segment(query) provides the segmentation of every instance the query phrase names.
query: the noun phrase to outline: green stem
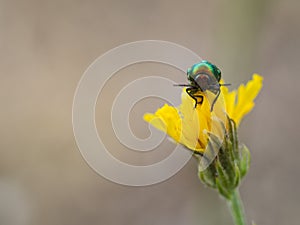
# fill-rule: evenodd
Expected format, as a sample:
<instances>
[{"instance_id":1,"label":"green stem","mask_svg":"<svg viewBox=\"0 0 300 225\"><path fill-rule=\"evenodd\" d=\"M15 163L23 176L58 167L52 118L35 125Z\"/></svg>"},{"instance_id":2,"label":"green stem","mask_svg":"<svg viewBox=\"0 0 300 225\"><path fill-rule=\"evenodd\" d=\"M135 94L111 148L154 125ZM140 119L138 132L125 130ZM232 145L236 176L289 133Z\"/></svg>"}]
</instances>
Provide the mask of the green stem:
<instances>
[{"instance_id":1,"label":"green stem","mask_svg":"<svg viewBox=\"0 0 300 225\"><path fill-rule=\"evenodd\" d=\"M233 192L231 197L228 201L231 212L232 215L234 219L235 225L246 225L244 213L244 210L242 200L241 200L238 188L236 188Z\"/></svg>"}]
</instances>

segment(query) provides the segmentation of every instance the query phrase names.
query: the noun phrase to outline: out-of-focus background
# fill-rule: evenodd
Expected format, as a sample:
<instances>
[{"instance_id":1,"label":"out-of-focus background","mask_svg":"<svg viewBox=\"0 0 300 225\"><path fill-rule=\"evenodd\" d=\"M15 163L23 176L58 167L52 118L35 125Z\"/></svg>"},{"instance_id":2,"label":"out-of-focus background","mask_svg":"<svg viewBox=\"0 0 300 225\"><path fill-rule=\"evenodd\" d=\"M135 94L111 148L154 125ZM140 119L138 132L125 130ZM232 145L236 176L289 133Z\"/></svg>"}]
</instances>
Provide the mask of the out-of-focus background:
<instances>
[{"instance_id":1,"label":"out-of-focus background","mask_svg":"<svg viewBox=\"0 0 300 225\"><path fill-rule=\"evenodd\" d=\"M252 153L252 166L241 187L248 221L254 220L258 225L288 224L293 225L299 224L299 174L300 170L298 141L300 129L299 118L300 49L299 45L300 35L300 4L294 0L278 1L263 0L243 1L168 1L164 0L144 1L74 1L62 0L44 1L32 0L26 1L0 0L0 70L1 74L0 89L1 108L0 177L0 225L133 224L211 225L220 224L233 224L225 202L213 191L204 187L197 178L197 165L193 159L178 173L167 181L147 187L128 187L113 183L97 175L86 163L77 148L73 134L71 116L73 96L77 85L85 69L100 55L121 44L138 40L153 39L170 41L184 46L220 66L224 77L234 88L250 79L253 72L261 73L265 78L262 92L257 99L255 108L242 123L240 129L240 140L250 148ZM135 77L162 74L171 77L173 70L178 82L185 82L185 74L165 66L148 63L131 67L117 75L107 87L97 107L97 122L100 135L119 152L123 147L114 139L109 118L110 107L115 96L120 88ZM141 117L145 111L153 111L163 103L155 99L151 105L144 100L145 107L136 106L131 124L142 138L149 134L148 127Z\"/></svg>"}]
</instances>

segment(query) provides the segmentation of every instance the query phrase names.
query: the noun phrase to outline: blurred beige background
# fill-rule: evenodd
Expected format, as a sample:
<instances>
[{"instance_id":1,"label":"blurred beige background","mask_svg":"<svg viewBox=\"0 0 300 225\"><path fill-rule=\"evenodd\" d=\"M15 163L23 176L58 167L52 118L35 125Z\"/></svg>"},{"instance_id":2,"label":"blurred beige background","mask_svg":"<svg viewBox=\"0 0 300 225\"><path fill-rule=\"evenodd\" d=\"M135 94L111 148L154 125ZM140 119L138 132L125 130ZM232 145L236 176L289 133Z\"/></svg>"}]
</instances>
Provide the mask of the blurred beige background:
<instances>
[{"instance_id":1,"label":"blurred beige background","mask_svg":"<svg viewBox=\"0 0 300 225\"><path fill-rule=\"evenodd\" d=\"M132 41L148 39L166 40L180 44L194 51L201 56L219 65L225 78L235 87L251 78L252 72L258 72L265 77L263 90L256 102L255 110L242 122L240 129L240 138L252 151L252 167L241 188L248 220L253 220L259 225L287 224L292 225L299 224L299 157L299 109L300 55L299 38L300 3L292 0L282 1L237 1L163 1L66 1L34 1L0 0L0 70L1 74L0 91L1 106L0 191L0 225L48 225L117 224L148 225L152 224L197 225L233 224L225 203L214 191L205 188L198 180L196 163L192 159L177 175L162 183L146 187L134 188L115 184L99 176L87 165L77 149L72 130L71 114L72 102L76 86L86 68L99 56L114 47ZM140 75L139 67L122 72L125 76L117 75L111 82L97 107L97 123L103 126L98 128L107 142L120 152L122 148L114 138L108 121L111 102L121 86ZM154 111L162 102L153 99L154 104L135 107L135 116L131 126L144 138L149 134L146 124L140 119L145 111ZM147 64L141 71L143 75L162 73L171 76L173 71L164 66ZM185 82L184 74L174 71L178 82ZM150 156L154 159L168 155L161 152ZM145 68L152 68L147 74Z\"/></svg>"}]
</instances>

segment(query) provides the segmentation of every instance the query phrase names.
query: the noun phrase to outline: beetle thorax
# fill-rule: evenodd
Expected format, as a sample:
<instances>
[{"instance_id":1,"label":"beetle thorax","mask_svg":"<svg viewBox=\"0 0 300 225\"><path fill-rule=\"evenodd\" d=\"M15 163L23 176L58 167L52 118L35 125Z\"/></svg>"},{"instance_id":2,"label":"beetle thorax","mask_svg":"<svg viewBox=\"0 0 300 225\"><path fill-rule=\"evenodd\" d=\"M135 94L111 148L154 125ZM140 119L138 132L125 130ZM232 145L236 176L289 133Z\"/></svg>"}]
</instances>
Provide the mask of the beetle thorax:
<instances>
[{"instance_id":1,"label":"beetle thorax","mask_svg":"<svg viewBox=\"0 0 300 225\"><path fill-rule=\"evenodd\" d=\"M199 86L202 91L207 91L205 90L209 89L211 81L210 83L210 79L209 75L205 74L197 74L199 75L195 76L194 80L197 85Z\"/></svg>"}]
</instances>

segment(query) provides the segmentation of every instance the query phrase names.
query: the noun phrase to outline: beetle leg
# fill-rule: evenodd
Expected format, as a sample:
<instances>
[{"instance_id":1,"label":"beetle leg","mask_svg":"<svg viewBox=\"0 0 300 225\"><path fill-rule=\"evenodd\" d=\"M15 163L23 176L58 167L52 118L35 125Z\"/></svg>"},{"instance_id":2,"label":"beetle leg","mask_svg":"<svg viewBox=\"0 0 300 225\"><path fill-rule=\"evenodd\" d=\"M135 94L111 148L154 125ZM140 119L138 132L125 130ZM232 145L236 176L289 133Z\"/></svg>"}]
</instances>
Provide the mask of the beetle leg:
<instances>
[{"instance_id":1,"label":"beetle leg","mask_svg":"<svg viewBox=\"0 0 300 225\"><path fill-rule=\"evenodd\" d=\"M197 104L202 104L203 102L203 95L195 95L193 96L197 98ZM200 98L200 101L198 101L198 98Z\"/></svg>"},{"instance_id":2,"label":"beetle leg","mask_svg":"<svg viewBox=\"0 0 300 225\"><path fill-rule=\"evenodd\" d=\"M195 107L196 109L197 104L201 104L203 101L203 96L201 95L194 95L198 90L198 88L187 88L186 91L189 96L194 99L195 103L194 109ZM201 99L199 103L198 100L199 99L196 99L200 97Z\"/></svg>"},{"instance_id":3,"label":"beetle leg","mask_svg":"<svg viewBox=\"0 0 300 225\"><path fill-rule=\"evenodd\" d=\"M217 93L217 94L211 105L211 110L210 110L212 113L213 109L213 108L219 96L221 91L219 89Z\"/></svg>"}]
</instances>

